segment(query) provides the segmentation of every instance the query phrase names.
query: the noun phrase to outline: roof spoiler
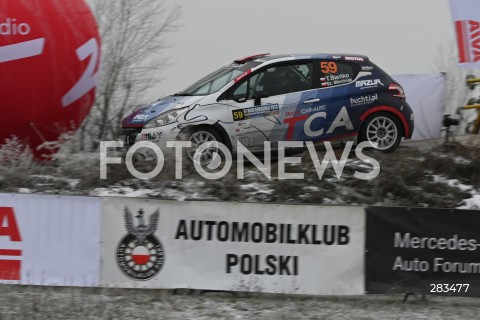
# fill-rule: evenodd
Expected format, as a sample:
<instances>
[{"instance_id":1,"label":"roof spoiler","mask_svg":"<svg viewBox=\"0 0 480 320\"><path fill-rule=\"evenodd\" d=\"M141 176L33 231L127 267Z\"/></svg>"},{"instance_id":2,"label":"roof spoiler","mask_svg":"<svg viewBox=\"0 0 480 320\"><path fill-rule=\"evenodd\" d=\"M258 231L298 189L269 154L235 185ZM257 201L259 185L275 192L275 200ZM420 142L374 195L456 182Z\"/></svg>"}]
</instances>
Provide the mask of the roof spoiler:
<instances>
[{"instance_id":1,"label":"roof spoiler","mask_svg":"<svg viewBox=\"0 0 480 320\"><path fill-rule=\"evenodd\" d=\"M248 61L254 60L258 58L264 57L270 55L270 53L265 53L261 54L257 54L241 58L234 60L235 63L239 63L242 64L247 62Z\"/></svg>"}]
</instances>

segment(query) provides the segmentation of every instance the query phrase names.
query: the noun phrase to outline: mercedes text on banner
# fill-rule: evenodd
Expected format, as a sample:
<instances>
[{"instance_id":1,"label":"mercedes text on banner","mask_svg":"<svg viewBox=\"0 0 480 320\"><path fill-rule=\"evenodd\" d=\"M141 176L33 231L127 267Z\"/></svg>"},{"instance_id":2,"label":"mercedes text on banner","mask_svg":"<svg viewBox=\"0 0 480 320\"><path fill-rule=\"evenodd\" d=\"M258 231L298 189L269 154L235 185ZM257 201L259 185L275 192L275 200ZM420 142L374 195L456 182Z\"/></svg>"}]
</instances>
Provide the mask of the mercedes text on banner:
<instances>
[{"instance_id":1,"label":"mercedes text on banner","mask_svg":"<svg viewBox=\"0 0 480 320\"><path fill-rule=\"evenodd\" d=\"M366 266L366 287L368 293L417 292L433 294L443 294L480 296L480 237L478 232L480 224L480 211L424 208L405 208L371 207L367 209Z\"/></svg>"}]
</instances>

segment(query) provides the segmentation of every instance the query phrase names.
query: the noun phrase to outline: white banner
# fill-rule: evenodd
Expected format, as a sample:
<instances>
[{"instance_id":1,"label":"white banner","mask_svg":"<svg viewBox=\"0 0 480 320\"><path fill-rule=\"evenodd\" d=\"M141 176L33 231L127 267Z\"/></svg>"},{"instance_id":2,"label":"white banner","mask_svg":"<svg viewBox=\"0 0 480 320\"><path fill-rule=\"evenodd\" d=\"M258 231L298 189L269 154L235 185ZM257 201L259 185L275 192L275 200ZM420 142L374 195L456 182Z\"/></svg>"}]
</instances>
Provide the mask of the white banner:
<instances>
[{"instance_id":1,"label":"white banner","mask_svg":"<svg viewBox=\"0 0 480 320\"><path fill-rule=\"evenodd\" d=\"M412 140L436 139L441 137L442 122L446 107L445 102L445 88L446 90L445 77L443 74L420 74L418 75L396 75L392 77L404 88L407 102L412 108L414 115L414 124L415 126Z\"/></svg>"},{"instance_id":2,"label":"white banner","mask_svg":"<svg viewBox=\"0 0 480 320\"><path fill-rule=\"evenodd\" d=\"M355 295L364 293L364 243L365 217L363 207L320 207L316 206L206 202L187 202L134 199L107 198L103 200L102 233L102 267L101 286L113 287L186 288L212 290L222 290L334 295Z\"/></svg>"},{"instance_id":3,"label":"white banner","mask_svg":"<svg viewBox=\"0 0 480 320\"><path fill-rule=\"evenodd\" d=\"M480 68L480 1L476 0L450 0L450 4L457 42L459 57L459 61L461 66L473 68Z\"/></svg>"},{"instance_id":4,"label":"white banner","mask_svg":"<svg viewBox=\"0 0 480 320\"><path fill-rule=\"evenodd\" d=\"M0 194L0 283L11 283L41 285L81 286L98 286L100 271L100 198L29 195Z\"/></svg>"}]
</instances>

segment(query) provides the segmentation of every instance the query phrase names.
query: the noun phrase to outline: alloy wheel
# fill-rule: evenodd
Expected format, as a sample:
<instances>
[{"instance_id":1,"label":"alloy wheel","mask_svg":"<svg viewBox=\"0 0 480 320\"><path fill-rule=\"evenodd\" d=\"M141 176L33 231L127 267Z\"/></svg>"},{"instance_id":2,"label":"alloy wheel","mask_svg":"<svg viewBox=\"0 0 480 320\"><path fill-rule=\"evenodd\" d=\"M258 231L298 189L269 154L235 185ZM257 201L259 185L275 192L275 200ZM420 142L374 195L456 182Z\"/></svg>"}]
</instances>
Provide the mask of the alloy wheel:
<instances>
[{"instance_id":1,"label":"alloy wheel","mask_svg":"<svg viewBox=\"0 0 480 320\"><path fill-rule=\"evenodd\" d=\"M193 145L187 149L188 156L194 161L194 156L196 151L202 144L210 142L214 142L214 146L210 147L203 151L200 157L200 163L210 163L218 153L217 140L213 134L207 131L196 131L190 136L189 140Z\"/></svg>"},{"instance_id":2,"label":"alloy wheel","mask_svg":"<svg viewBox=\"0 0 480 320\"><path fill-rule=\"evenodd\" d=\"M369 142L378 143L377 149L381 150L385 150L390 148L396 143L398 134L398 130L397 126L393 120L384 116L380 116L373 119L368 125L366 129L366 137Z\"/></svg>"}]
</instances>

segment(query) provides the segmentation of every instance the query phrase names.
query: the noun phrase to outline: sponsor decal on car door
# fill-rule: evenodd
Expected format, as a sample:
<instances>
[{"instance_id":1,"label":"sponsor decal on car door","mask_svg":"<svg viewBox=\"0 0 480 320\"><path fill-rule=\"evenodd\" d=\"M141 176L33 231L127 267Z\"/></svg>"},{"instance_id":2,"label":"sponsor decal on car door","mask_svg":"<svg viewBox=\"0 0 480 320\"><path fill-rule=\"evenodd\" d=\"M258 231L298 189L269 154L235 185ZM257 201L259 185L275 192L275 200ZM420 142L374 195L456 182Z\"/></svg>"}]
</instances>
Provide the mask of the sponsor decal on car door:
<instances>
[{"instance_id":1,"label":"sponsor decal on car door","mask_svg":"<svg viewBox=\"0 0 480 320\"><path fill-rule=\"evenodd\" d=\"M285 140L307 141L311 140L315 141L324 140L350 133L354 134L353 127L347 107L346 100L351 91L351 85L354 81L354 75L357 73L350 63L334 61L318 61L318 90L316 90L310 95L303 98L295 109L286 111L283 122L289 125L285 134Z\"/></svg>"},{"instance_id":2,"label":"sponsor decal on car door","mask_svg":"<svg viewBox=\"0 0 480 320\"><path fill-rule=\"evenodd\" d=\"M250 100L243 102L229 101L229 105L232 119L233 119L232 128L232 135L234 139L249 147L263 147L263 142L270 140L270 134L275 124L279 123L278 119L281 102L284 98L277 96L276 99L269 98L267 102L267 98L262 99L262 103L259 105L254 105L254 100Z\"/></svg>"},{"instance_id":3,"label":"sponsor decal on car door","mask_svg":"<svg viewBox=\"0 0 480 320\"><path fill-rule=\"evenodd\" d=\"M312 89L312 63L293 62L287 65L273 65L247 79L233 91L232 113L233 121L233 135L241 142L249 146L263 146L264 141L276 142L284 139L289 126L288 122L283 121L288 113L296 110L298 106L303 104L314 105L319 101L316 97L315 90Z\"/></svg>"}]
</instances>

